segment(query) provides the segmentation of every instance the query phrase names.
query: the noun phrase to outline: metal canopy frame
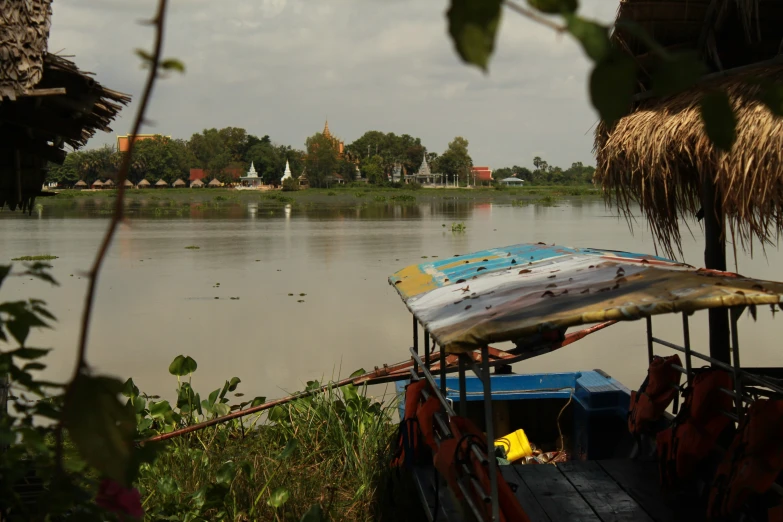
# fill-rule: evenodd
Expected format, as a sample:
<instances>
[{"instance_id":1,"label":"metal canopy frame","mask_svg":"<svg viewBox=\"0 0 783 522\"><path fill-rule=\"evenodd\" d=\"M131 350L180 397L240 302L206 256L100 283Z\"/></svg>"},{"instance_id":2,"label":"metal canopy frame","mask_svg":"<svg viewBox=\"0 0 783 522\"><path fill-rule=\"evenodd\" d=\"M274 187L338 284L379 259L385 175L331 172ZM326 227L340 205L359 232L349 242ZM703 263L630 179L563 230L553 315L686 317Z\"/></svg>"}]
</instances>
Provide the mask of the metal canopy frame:
<instances>
[{"instance_id":1,"label":"metal canopy frame","mask_svg":"<svg viewBox=\"0 0 783 522\"><path fill-rule=\"evenodd\" d=\"M689 317L693 312L682 312L683 346L655 337L652 328L652 317L646 317L648 363L653 361L655 345L663 346L685 354L685 367L674 366L677 370L689 377L693 374L693 357L709 363L713 366L732 373L734 390L720 389L734 398L735 412L722 412L738 424L745 410L745 405L755 401L753 397L745 393L743 387L746 383L770 390L772 394L783 395L783 380L779 381L742 370L740 366L738 321L746 307L738 306L729 308L730 326L731 360L729 364L693 350L690 341ZM482 384L487 444L486 453L471 445L472 450L482 465L487 465L490 478L490 490L489 495L471 474L464 463L467 473L458 484L469 507L478 520L482 520L481 510L475 504L469 492L472 488L484 502L491 505L491 521L499 521L499 507L497 475L498 466L492 446L495 439L493 420L490 368L489 346L485 345L480 347L481 359L479 364L467 353L458 353L459 397L459 415L465 417L467 413L466 374L468 369L473 372ZM430 370L432 366L431 354L436 345L425 328L424 333L424 360L419 353L419 323L414 315L413 320L413 345L410 350L413 363L410 373L412 381L418 381L423 376L429 383L435 396L449 417L457 415L447 397L446 386L446 354L442 346L439 352L439 384ZM447 420L436 414L435 418L437 431L442 439L453 437ZM515 358L512 363L551 351L531 350L527 356ZM772 487L774 491L783 496L783 487ZM756 394L766 394L761 390L754 388ZM429 392L425 392L425 399L429 397Z\"/></svg>"}]
</instances>

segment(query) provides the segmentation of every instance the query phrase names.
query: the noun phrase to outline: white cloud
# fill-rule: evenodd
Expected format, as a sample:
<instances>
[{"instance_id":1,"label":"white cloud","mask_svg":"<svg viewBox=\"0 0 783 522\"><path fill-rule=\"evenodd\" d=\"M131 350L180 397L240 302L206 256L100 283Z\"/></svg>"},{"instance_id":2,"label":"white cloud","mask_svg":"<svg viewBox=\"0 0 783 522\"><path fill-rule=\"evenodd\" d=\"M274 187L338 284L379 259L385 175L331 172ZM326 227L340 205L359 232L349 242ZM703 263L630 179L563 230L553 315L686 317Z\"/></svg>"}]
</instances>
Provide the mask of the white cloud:
<instances>
[{"instance_id":1,"label":"white cloud","mask_svg":"<svg viewBox=\"0 0 783 522\"><path fill-rule=\"evenodd\" d=\"M206 127L241 126L258 135L268 134L276 141L302 148L305 138L320 129L328 113L332 130L350 142L369 129L418 135L429 149L440 152L455 135L467 136L475 163L497 167L514 164L528 165L535 154L541 154L552 164L568 165L573 161L591 162L592 137L588 131L595 120L586 92L588 63L577 43L506 10L488 76L459 62L446 31L445 12L448 1L384 0L337 0L326 3L312 0L172 0L168 20L164 55L180 58L188 70L184 76L173 75L158 84L149 115L156 125L154 130L185 138ZM133 49L151 47L152 30L136 22L151 17L156 4L151 0L55 0L50 49L74 55L79 67L96 73L99 81L112 88L138 96L145 77ZM615 15L617 0L584 0L582 13L608 23ZM113 125L117 132L127 132L136 106L132 104ZM92 144L113 143L113 136L102 134Z\"/></svg>"}]
</instances>

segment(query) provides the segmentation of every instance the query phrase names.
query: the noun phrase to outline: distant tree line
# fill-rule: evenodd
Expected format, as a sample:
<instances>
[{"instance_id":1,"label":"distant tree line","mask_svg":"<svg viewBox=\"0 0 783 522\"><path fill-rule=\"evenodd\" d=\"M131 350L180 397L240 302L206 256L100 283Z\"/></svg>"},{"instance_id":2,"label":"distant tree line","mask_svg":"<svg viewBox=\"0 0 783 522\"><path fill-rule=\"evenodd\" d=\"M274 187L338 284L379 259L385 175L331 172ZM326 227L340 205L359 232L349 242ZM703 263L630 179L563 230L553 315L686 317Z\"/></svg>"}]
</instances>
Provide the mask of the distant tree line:
<instances>
[{"instance_id":1,"label":"distant tree line","mask_svg":"<svg viewBox=\"0 0 783 522\"><path fill-rule=\"evenodd\" d=\"M539 185L568 185L591 184L595 171L595 167L585 165L581 162L572 163L571 167L565 170L560 167L550 165L540 157L536 156L533 160L533 169L518 166L506 167L494 170L493 177L496 181L512 176L514 176L530 184Z\"/></svg>"},{"instance_id":2,"label":"distant tree line","mask_svg":"<svg viewBox=\"0 0 783 522\"><path fill-rule=\"evenodd\" d=\"M341 150L340 142L334 136L317 133L306 139L305 151L274 143L268 135L258 137L241 128L228 127L221 129L206 129L187 140L156 136L135 142L129 177L134 184L146 178L152 184L162 179L170 184L179 179L188 180L192 168L203 169L207 180L214 178L226 183L245 173L252 162L265 184L279 184L288 160L294 178L304 173L311 186L319 187L328 186L335 181L335 174L339 174L347 183L360 176L372 184L386 184L396 168L403 174L416 174L426 156L431 172L445 175L449 181L468 182L473 161L468 151L469 140L459 136L454 138L442 154L428 151L419 137L370 130ZM68 185L84 179L89 185L97 179L114 178L122 162L123 154L111 146L70 152L62 165L50 164L47 181ZM533 170L517 166L495 170L495 180L516 174L520 178L532 184L578 184L591 182L594 169L579 162L564 170L535 157Z\"/></svg>"}]
</instances>

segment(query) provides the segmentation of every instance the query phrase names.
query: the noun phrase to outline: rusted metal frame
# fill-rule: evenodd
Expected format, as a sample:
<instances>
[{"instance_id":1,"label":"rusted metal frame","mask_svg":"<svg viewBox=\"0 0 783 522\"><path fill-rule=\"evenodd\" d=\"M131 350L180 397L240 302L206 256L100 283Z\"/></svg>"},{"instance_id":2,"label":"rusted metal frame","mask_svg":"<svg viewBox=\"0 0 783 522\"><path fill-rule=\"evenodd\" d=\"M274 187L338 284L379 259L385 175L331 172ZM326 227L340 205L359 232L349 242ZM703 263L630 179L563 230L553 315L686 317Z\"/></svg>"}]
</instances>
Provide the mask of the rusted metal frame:
<instances>
[{"instance_id":1,"label":"rusted metal frame","mask_svg":"<svg viewBox=\"0 0 783 522\"><path fill-rule=\"evenodd\" d=\"M494 454L494 430L492 410L491 384L488 348L485 344L481 349L482 362L481 364L482 382L484 390L484 401L487 448L488 469L490 477L491 519L493 521L499 520L499 504L497 474L497 460Z\"/></svg>"},{"instance_id":2,"label":"rusted metal frame","mask_svg":"<svg viewBox=\"0 0 783 522\"><path fill-rule=\"evenodd\" d=\"M691 376L692 372L691 346L690 339L689 323L687 311L682 313L683 331L684 347L685 357L685 361L686 379Z\"/></svg>"},{"instance_id":3,"label":"rusted metal frame","mask_svg":"<svg viewBox=\"0 0 783 522\"><path fill-rule=\"evenodd\" d=\"M730 322L732 353L732 362L734 370L734 390L736 394L735 400L736 412L739 421L743 414L742 389L742 372L740 366L739 346L738 325L738 321L745 307L732 307L730 310Z\"/></svg>"},{"instance_id":4,"label":"rusted metal frame","mask_svg":"<svg viewBox=\"0 0 783 522\"><path fill-rule=\"evenodd\" d=\"M481 521L483 518L483 516L478 508L473 501L467 487L464 483L467 477L462 477L456 481L458 486L462 493L463 497L466 501L476 520ZM475 481L475 478L470 480ZM475 490L475 483L473 486Z\"/></svg>"},{"instance_id":5,"label":"rusted metal frame","mask_svg":"<svg viewBox=\"0 0 783 522\"><path fill-rule=\"evenodd\" d=\"M418 322L414 314L413 319L413 345L412 349L414 353L418 355L419 340L418 329ZM416 361L414 358L413 366L414 370L418 373L418 366Z\"/></svg>"},{"instance_id":6,"label":"rusted metal frame","mask_svg":"<svg viewBox=\"0 0 783 522\"><path fill-rule=\"evenodd\" d=\"M429 369L431 368L430 355L430 337L428 332L426 328L424 330L424 352L425 360L424 358L425 367Z\"/></svg>"},{"instance_id":7,"label":"rusted metal frame","mask_svg":"<svg viewBox=\"0 0 783 522\"><path fill-rule=\"evenodd\" d=\"M653 359L654 353L654 346L653 348L654 338L652 332L652 320L649 315L646 319L647 340L648 360L648 364L651 364Z\"/></svg>"},{"instance_id":8,"label":"rusted metal frame","mask_svg":"<svg viewBox=\"0 0 783 522\"><path fill-rule=\"evenodd\" d=\"M768 388L780 394L783 394L783 387L766 379L740 369L744 380L752 382L763 387ZM733 374L735 371L734 367L729 364L727 364L692 350L691 352L692 356L710 363L714 366L730 372ZM680 352L684 354L684 348L673 343L653 337L654 342Z\"/></svg>"},{"instance_id":9,"label":"rusted metal frame","mask_svg":"<svg viewBox=\"0 0 783 522\"><path fill-rule=\"evenodd\" d=\"M427 368L425 368L418 354L412 347L411 349L411 353L414 360L420 367L424 377L429 383L433 390L433 392L441 404L450 416L454 416L455 414L454 410L449 404L445 397L440 393L439 388L433 376Z\"/></svg>"},{"instance_id":10,"label":"rusted metal frame","mask_svg":"<svg viewBox=\"0 0 783 522\"><path fill-rule=\"evenodd\" d=\"M476 362L470 355L465 353L461 353L458 357L462 361L464 362L465 366L471 370L480 381L484 384L484 377L482 368L478 366ZM483 357L478 363L484 365ZM482 356L484 352L482 348Z\"/></svg>"},{"instance_id":11,"label":"rusted metal frame","mask_svg":"<svg viewBox=\"0 0 783 522\"><path fill-rule=\"evenodd\" d=\"M459 384L459 404L460 416L465 417L467 416L467 404L466 381L465 363L461 356L458 360Z\"/></svg>"}]
</instances>

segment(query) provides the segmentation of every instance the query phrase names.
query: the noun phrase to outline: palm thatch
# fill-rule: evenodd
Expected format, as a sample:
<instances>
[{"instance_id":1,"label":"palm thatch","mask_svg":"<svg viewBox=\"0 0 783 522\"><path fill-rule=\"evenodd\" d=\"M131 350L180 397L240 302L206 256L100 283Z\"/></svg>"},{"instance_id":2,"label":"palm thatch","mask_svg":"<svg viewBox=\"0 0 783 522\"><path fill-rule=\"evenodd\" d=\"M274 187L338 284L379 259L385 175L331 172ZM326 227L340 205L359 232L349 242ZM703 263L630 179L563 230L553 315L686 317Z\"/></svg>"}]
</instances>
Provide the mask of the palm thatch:
<instances>
[{"instance_id":1,"label":"palm thatch","mask_svg":"<svg viewBox=\"0 0 783 522\"><path fill-rule=\"evenodd\" d=\"M176 188L182 187L186 187L186 183L181 179L178 179L174 182L173 182L172 186Z\"/></svg>"},{"instance_id":2,"label":"palm thatch","mask_svg":"<svg viewBox=\"0 0 783 522\"><path fill-rule=\"evenodd\" d=\"M223 185L217 178L213 178L208 184L207 186L210 187L220 187Z\"/></svg>"},{"instance_id":3,"label":"palm thatch","mask_svg":"<svg viewBox=\"0 0 783 522\"><path fill-rule=\"evenodd\" d=\"M164 180L163 179L159 179L155 184L156 189L157 188L161 188L168 187L168 183Z\"/></svg>"},{"instance_id":4,"label":"palm thatch","mask_svg":"<svg viewBox=\"0 0 783 522\"><path fill-rule=\"evenodd\" d=\"M192 181L190 185L191 188L202 188L204 187L204 183L199 179L195 179L197 180Z\"/></svg>"},{"instance_id":5,"label":"palm thatch","mask_svg":"<svg viewBox=\"0 0 783 522\"><path fill-rule=\"evenodd\" d=\"M85 181L81 180L79 180L79 181L75 183L74 188L79 189L83 189L88 187L87 183Z\"/></svg>"},{"instance_id":6,"label":"palm thatch","mask_svg":"<svg viewBox=\"0 0 783 522\"><path fill-rule=\"evenodd\" d=\"M699 84L689 91L655 100L650 89L658 59L629 32L618 27L613 36L614 41L635 58L640 69L634 110L609 129L602 123L597 128L595 144L597 159L595 182L601 184L605 197L630 216L637 203L647 219L657 245L670 257L681 253L680 219L698 212L702 205L701 195L705 179L715 183L716 201L720 202L731 233L742 247L751 246L753 237L767 243L783 229L783 123L759 101L760 87L752 80L760 77L783 85L783 61L778 53L783 35L783 4L766 0L685 0L661 2L621 0L617 21L630 20L642 26L669 51L693 50L701 53L711 68ZM701 95L715 89L726 91L738 117L737 140L731 152L725 153L715 148L705 134L699 110Z\"/></svg>"},{"instance_id":7,"label":"palm thatch","mask_svg":"<svg viewBox=\"0 0 783 522\"><path fill-rule=\"evenodd\" d=\"M134 186L132 182L130 180L126 179L125 178L124 185L126 187L132 188Z\"/></svg>"},{"instance_id":8,"label":"palm thatch","mask_svg":"<svg viewBox=\"0 0 783 522\"><path fill-rule=\"evenodd\" d=\"M103 187L103 183L100 180L96 179L92 184L92 188L95 188L99 189Z\"/></svg>"},{"instance_id":9,"label":"palm thatch","mask_svg":"<svg viewBox=\"0 0 783 522\"><path fill-rule=\"evenodd\" d=\"M47 162L62 164L66 154L63 148L66 144L75 149L82 147L98 130L111 131L109 124L130 100L129 96L104 87L91 77L92 73L82 72L73 62L47 52L49 31L51 23L51 0L24 0L0 3L0 120L4 123L0 129L0 209L6 204L12 209L32 210L34 200L41 192Z\"/></svg>"},{"instance_id":10,"label":"palm thatch","mask_svg":"<svg viewBox=\"0 0 783 522\"><path fill-rule=\"evenodd\" d=\"M137 188L147 188L151 186L150 182L148 180L144 179L143 179L137 184Z\"/></svg>"},{"instance_id":11,"label":"palm thatch","mask_svg":"<svg viewBox=\"0 0 783 522\"><path fill-rule=\"evenodd\" d=\"M106 188L110 188L114 187L114 183L111 179L107 179L103 184L103 187Z\"/></svg>"}]
</instances>

